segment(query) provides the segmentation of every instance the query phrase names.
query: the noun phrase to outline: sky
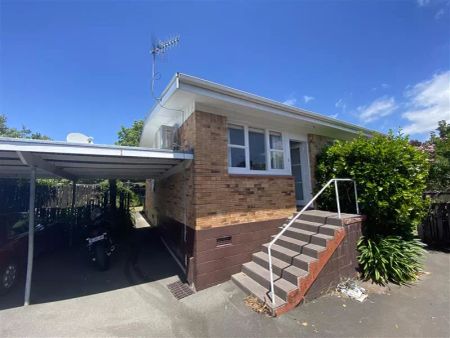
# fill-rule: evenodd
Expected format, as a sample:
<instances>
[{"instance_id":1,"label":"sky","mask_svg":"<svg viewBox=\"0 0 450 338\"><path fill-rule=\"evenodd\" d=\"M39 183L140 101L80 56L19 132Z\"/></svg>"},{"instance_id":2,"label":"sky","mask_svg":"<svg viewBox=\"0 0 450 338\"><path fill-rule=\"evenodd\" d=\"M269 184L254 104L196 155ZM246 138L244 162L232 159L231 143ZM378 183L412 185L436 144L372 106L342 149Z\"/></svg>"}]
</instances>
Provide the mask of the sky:
<instances>
[{"instance_id":1,"label":"sky","mask_svg":"<svg viewBox=\"0 0 450 338\"><path fill-rule=\"evenodd\" d=\"M157 63L161 77L156 84L156 92L161 92L176 72L182 72L382 132L401 129L415 139L425 140L440 120L450 121L450 0L372 1L232 1L224 2L202 1L193 2L145 1L14 1L0 0L0 113L6 115L10 126L19 128L23 126L63 141L69 132L81 132L93 137L96 144L111 144L117 140L117 132L122 125L129 126L134 120L146 118L154 103L150 92L151 74L151 37L163 39L180 34L181 43Z\"/></svg>"}]
</instances>

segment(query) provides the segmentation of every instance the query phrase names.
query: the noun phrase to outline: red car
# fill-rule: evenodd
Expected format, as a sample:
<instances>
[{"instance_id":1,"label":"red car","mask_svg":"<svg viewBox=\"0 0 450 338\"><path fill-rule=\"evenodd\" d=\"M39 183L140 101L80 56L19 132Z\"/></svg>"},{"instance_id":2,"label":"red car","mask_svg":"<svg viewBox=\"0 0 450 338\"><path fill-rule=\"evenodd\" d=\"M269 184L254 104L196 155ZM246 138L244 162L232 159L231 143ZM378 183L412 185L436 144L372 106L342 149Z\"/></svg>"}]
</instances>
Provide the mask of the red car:
<instances>
[{"instance_id":1,"label":"red car","mask_svg":"<svg viewBox=\"0 0 450 338\"><path fill-rule=\"evenodd\" d=\"M28 251L28 212L21 213L10 213L0 215L1 220L0 227L0 295L6 293L15 286L20 275L25 271ZM47 225L43 225L39 224L35 226L35 256L38 256L44 252L51 251L62 245L63 241L63 229L62 224L58 223Z\"/></svg>"}]
</instances>

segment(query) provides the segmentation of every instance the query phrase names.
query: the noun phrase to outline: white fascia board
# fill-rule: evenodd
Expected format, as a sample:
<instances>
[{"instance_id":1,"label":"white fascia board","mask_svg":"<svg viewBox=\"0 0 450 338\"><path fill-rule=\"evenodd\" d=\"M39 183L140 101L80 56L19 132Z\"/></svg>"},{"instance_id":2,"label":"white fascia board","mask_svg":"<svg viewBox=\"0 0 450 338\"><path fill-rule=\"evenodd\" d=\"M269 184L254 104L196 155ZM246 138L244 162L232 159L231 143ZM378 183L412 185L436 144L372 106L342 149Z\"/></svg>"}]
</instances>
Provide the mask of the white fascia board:
<instances>
[{"instance_id":1,"label":"white fascia board","mask_svg":"<svg viewBox=\"0 0 450 338\"><path fill-rule=\"evenodd\" d=\"M106 145L80 144L74 144L65 142L51 141L44 141L4 138L0 138L0 151L13 151L39 153L70 154L77 155L109 156L118 157L162 158L171 159L192 159L193 155L189 153L178 152L165 150L143 148L139 147L110 146Z\"/></svg>"},{"instance_id":2,"label":"white fascia board","mask_svg":"<svg viewBox=\"0 0 450 338\"><path fill-rule=\"evenodd\" d=\"M376 132L351 123L345 122L308 111L287 105L246 92L205 80L184 74L178 74L179 80L179 89L206 96L227 102L243 105L248 107L265 111L275 114L289 117L329 127L356 134L361 132L368 136L372 135Z\"/></svg>"}]
</instances>

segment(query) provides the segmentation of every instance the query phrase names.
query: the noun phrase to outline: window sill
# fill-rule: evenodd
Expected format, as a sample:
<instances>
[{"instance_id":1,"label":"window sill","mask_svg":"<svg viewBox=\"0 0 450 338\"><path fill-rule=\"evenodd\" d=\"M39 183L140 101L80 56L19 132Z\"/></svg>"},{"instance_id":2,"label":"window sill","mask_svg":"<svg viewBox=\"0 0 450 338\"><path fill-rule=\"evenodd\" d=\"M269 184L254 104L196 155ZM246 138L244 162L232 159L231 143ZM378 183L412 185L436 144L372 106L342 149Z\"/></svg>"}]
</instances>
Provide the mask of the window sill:
<instances>
[{"instance_id":1,"label":"window sill","mask_svg":"<svg viewBox=\"0 0 450 338\"><path fill-rule=\"evenodd\" d=\"M229 177L252 178L260 178L264 177L271 178L289 178L294 177L289 173L284 174L280 173L274 173L270 172L266 173L230 173L229 171L228 175Z\"/></svg>"}]
</instances>

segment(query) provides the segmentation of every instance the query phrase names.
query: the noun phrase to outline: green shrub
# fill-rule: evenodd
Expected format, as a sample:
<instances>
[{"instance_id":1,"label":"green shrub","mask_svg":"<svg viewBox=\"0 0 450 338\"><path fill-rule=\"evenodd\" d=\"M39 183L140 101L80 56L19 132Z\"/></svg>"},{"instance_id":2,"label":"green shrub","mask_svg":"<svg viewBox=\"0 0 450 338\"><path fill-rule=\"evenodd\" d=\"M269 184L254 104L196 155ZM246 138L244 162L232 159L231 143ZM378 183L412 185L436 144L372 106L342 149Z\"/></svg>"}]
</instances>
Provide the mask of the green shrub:
<instances>
[{"instance_id":1,"label":"green shrub","mask_svg":"<svg viewBox=\"0 0 450 338\"><path fill-rule=\"evenodd\" d=\"M413 233L426 214L429 202L421 196L426 188L429 164L425 153L410 145L407 137L400 135L395 136L391 131L388 136L376 135L371 138L361 136L351 141L337 141L322 152L318 159L317 173L318 189L331 178L353 178L357 183L360 212L367 216L363 231L365 236L358 243L359 256L363 277L383 284L389 281L401 284L414 280L421 267L421 258L423 251L418 241L412 240ZM355 212L354 192L352 184L339 184L340 202L343 211ZM332 211L336 205L334 189L327 189L319 200L319 207Z\"/></svg>"},{"instance_id":2,"label":"green shrub","mask_svg":"<svg viewBox=\"0 0 450 338\"><path fill-rule=\"evenodd\" d=\"M426 154L410 145L407 137L401 135L395 136L391 133L387 136L379 135L369 138L361 136L351 141L337 141L332 145L324 150L318 158L317 174L318 190L331 178L352 178L357 182L358 190L358 197L361 213L368 217L365 226L366 234L370 236L378 235L389 235L410 236L411 232L416 229L425 215L429 202L423 199L422 194L426 187L428 170L428 163ZM349 212L355 212L352 184L339 184L339 189L342 194L341 205L343 210ZM319 206L329 210L335 208L336 203L334 189L327 189L319 200Z\"/></svg>"},{"instance_id":3,"label":"green shrub","mask_svg":"<svg viewBox=\"0 0 450 338\"><path fill-rule=\"evenodd\" d=\"M358 249L360 252L358 259L362 269L362 274L364 279L370 279L379 284L384 284L391 282L398 284L406 284L416 280L418 274L422 269L423 245L416 239L406 240L397 236L388 236L384 238L378 236L373 239L362 237L358 243Z\"/></svg>"}]
</instances>

